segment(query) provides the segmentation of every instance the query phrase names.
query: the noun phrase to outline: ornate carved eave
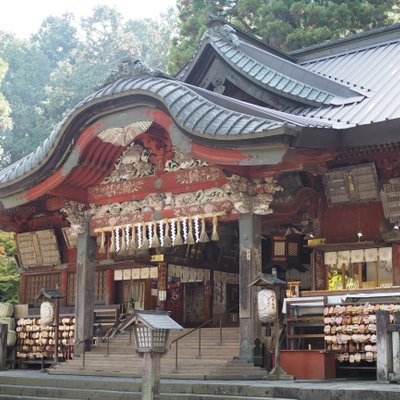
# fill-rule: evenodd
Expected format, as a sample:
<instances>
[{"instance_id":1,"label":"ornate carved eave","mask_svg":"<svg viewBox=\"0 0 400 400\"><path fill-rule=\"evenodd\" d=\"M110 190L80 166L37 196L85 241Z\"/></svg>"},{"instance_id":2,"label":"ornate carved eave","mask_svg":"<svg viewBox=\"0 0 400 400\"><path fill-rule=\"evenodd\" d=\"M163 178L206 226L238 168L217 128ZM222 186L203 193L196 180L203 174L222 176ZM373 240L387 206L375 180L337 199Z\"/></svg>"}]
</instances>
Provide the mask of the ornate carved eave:
<instances>
[{"instance_id":1,"label":"ornate carved eave","mask_svg":"<svg viewBox=\"0 0 400 400\"><path fill-rule=\"evenodd\" d=\"M93 213L93 210L85 204L74 201L70 201L65 207L60 210L62 212L66 214L66 218L70 223L71 228L76 234L80 234L86 232L89 227L89 222L91 217Z\"/></svg>"}]
</instances>

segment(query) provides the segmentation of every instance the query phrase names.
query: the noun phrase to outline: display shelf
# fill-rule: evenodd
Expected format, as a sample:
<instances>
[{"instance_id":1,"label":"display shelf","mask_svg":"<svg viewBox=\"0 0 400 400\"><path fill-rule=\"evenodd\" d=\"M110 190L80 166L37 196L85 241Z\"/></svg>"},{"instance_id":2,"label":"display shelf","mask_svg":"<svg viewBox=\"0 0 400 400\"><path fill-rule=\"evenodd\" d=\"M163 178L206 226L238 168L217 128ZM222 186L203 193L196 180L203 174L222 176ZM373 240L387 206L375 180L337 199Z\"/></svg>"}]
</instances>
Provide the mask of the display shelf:
<instances>
[{"instance_id":1,"label":"display shelf","mask_svg":"<svg viewBox=\"0 0 400 400\"><path fill-rule=\"evenodd\" d=\"M354 303L337 305L329 304L324 307L324 328L326 348L336 352L336 358L343 366L355 364L360 365L363 363L374 365L377 357L376 312L380 310L386 310L390 312L390 318L393 322L393 313L400 310L400 304L396 303L375 304L367 303Z\"/></svg>"},{"instance_id":2,"label":"display shelf","mask_svg":"<svg viewBox=\"0 0 400 400\"><path fill-rule=\"evenodd\" d=\"M40 325L39 318L21 318L17 320L17 333L16 358L27 361L31 361L45 359L53 359L55 348L55 326L46 326ZM73 348L75 333L75 318L72 316L64 316L59 318L58 351L58 358L62 360L68 359L72 357Z\"/></svg>"}]
</instances>

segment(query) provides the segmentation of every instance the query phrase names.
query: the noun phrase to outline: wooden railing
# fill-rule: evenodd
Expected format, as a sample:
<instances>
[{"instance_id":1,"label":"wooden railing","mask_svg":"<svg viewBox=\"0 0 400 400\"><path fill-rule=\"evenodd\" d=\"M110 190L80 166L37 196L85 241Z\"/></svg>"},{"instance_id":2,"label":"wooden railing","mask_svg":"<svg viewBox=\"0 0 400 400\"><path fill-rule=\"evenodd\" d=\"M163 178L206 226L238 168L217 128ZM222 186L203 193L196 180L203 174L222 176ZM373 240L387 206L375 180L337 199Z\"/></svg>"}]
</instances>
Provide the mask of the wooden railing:
<instances>
[{"instance_id":1,"label":"wooden railing","mask_svg":"<svg viewBox=\"0 0 400 400\"><path fill-rule=\"evenodd\" d=\"M175 370L178 371L179 355L179 341L185 337L197 331L198 331L198 347L197 345L198 352L196 356L198 358L202 358L202 338L201 329L209 325L213 322L219 317L219 340L218 345L223 346L223 326L222 322L224 316L231 313L235 309L237 309L238 305L234 305L228 310L211 319L192 329L177 338L170 343L170 349L174 343L175 345Z\"/></svg>"}]
</instances>

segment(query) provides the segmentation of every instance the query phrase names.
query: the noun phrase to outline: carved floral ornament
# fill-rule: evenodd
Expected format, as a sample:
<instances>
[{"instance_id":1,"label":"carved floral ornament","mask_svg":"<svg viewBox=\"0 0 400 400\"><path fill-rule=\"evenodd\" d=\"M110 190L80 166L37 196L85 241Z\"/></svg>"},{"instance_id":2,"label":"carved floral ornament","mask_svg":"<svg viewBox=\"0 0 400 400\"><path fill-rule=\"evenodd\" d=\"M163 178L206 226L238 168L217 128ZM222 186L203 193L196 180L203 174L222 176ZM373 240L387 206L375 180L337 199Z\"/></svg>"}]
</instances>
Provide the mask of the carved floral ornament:
<instances>
[{"instance_id":1,"label":"carved floral ornament","mask_svg":"<svg viewBox=\"0 0 400 400\"><path fill-rule=\"evenodd\" d=\"M101 182L103 184L128 181L135 178L140 178L154 175L155 168L154 164L149 160L152 154L150 149L143 146L139 143L126 139L130 144L117 161L113 172ZM166 161L164 168L164 172L170 172L182 170L193 170L208 165L208 163L191 157L183 152L179 148L174 148L174 155L171 159ZM116 128L113 130L118 131L114 136L112 130L103 131L111 134L109 140L102 138L102 140L122 146L125 139L116 139L120 131L130 129L126 128ZM104 133L102 132L99 137Z\"/></svg>"},{"instance_id":2,"label":"carved floral ornament","mask_svg":"<svg viewBox=\"0 0 400 400\"><path fill-rule=\"evenodd\" d=\"M222 187L228 198L234 205L235 209L240 213L248 213L252 212L259 215L266 215L271 213L274 211L269 207L274 198L274 194L278 191L283 190L271 176L263 179L256 179L252 181L246 178L234 175L230 178L230 182L222 186Z\"/></svg>"},{"instance_id":3,"label":"carved floral ornament","mask_svg":"<svg viewBox=\"0 0 400 400\"><path fill-rule=\"evenodd\" d=\"M93 214L93 210L87 207L85 204L74 201L70 201L65 207L60 210L62 212L66 214L67 219L70 223L72 231L76 234L80 234L86 232L88 228L89 220Z\"/></svg>"},{"instance_id":4,"label":"carved floral ornament","mask_svg":"<svg viewBox=\"0 0 400 400\"><path fill-rule=\"evenodd\" d=\"M149 160L151 155L151 151L139 144L133 142L123 153L116 162L114 171L100 183L106 184L106 183L126 181L137 178L154 175L154 165Z\"/></svg>"},{"instance_id":5,"label":"carved floral ornament","mask_svg":"<svg viewBox=\"0 0 400 400\"><path fill-rule=\"evenodd\" d=\"M178 148L174 148L174 155L171 159L166 161L164 171L169 172L181 170L193 169L202 167L208 165L208 163L194 158L183 152Z\"/></svg>"},{"instance_id":6,"label":"carved floral ornament","mask_svg":"<svg viewBox=\"0 0 400 400\"><path fill-rule=\"evenodd\" d=\"M223 202L228 200L232 203L236 211L240 213L248 213L252 212L261 215L266 215L273 212L270 206L274 197L274 193L282 189L272 177L250 181L249 179L233 175L225 185L208 189L191 192L175 194L169 192L159 193L150 193L142 200L127 202L102 205L92 205L94 218L118 216L126 215L141 212L141 213L188 207L199 205L203 205L206 212L214 211L211 206L214 203Z\"/></svg>"},{"instance_id":7,"label":"carved floral ornament","mask_svg":"<svg viewBox=\"0 0 400 400\"><path fill-rule=\"evenodd\" d=\"M134 252L138 249L145 249L151 247L166 247L184 244L191 244L210 241L210 238L207 233L206 222L212 223L211 240L219 240L217 230L218 217L225 215L225 211L215 211L214 205L228 201L232 203L236 211L240 213L254 213L264 215L272 213L270 206L275 192L282 190L273 178L253 180L237 176L231 176L230 182L219 188L214 188L179 194L165 193L150 193L145 199L136 201L101 205L91 204L89 208L83 204L73 201L61 210L66 214L73 230L80 234L87 229L89 218L98 219L105 218L112 225L96 229L95 232L99 234L98 241L100 252L105 252L106 232L111 232L108 252ZM185 214L173 218L154 221L129 224L117 224L120 217L159 211L168 209L180 209ZM189 215L191 207L200 206L204 209L205 214Z\"/></svg>"}]
</instances>

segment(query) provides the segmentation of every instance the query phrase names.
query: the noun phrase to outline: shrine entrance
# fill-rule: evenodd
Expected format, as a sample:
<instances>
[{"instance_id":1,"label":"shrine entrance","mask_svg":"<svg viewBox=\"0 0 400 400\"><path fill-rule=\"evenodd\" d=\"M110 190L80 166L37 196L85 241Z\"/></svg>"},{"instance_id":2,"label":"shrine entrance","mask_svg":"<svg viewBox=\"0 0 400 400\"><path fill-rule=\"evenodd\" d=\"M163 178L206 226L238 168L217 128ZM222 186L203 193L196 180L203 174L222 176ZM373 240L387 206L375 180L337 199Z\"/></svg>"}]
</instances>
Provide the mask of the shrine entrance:
<instances>
[{"instance_id":1,"label":"shrine entrance","mask_svg":"<svg viewBox=\"0 0 400 400\"><path fill-rule=\"evenodd\" d=\"M189 282L183 284L183 294L184 298L183 311L183 321L184 325L188 327L201 325L200 324L205 321L204 316L204 286L203 282Z\"/></svg>"}]
</instances>

